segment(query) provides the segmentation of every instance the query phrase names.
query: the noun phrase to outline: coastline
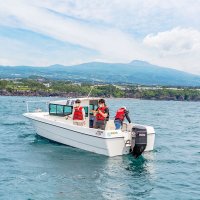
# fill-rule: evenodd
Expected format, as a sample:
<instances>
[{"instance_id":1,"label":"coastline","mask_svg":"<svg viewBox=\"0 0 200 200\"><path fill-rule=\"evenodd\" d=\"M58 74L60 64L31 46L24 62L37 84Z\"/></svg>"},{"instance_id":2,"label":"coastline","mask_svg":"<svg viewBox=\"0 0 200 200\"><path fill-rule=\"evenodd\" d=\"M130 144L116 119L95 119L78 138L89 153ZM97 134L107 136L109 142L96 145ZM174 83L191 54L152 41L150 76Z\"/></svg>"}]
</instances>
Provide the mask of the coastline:
<instances>
[{"instance_id":1,"label":"coastline","mask_svg":"<svg viewBox=\"0 0 200 200\"><path fill-rule=\"evenodd\" d=\"M81 95L80 93L74 92L55 92L37 91L14 91L10 92L5 90L0 90L0 96L8 96L12 97L16 96L33 97L57 97L64 98L62 97L69 98L79 98L87 96L85 95ZM142 97L135 97L133 94L133 96L115 97L110 95L98 96L95 95L95 97L107 98L112 99L132 99L143 100L147 100L166 101L173 101L192 102L200 102L200 95L198 98L194 99L188 99L186 100L181 96L178 98L174 96L174 97L167 96L165 97L150 97L146 98Z\"/></svg>"},{"instance_id":2,"label":"coastline","mask_svg":"<svg viewBox=\"0 0 200 200\"><path fill-rule=\"evenodd\" d=\"M67 81L47 81L43 80L25 79L20 79L18 80L0 80L0 96L24 96L47 97L58 97L71 98L86 97L90 92L90 96L105 98L125 98L138 99L149 100L172 101L200 101L200 87L192 87L170 86L153 86L131 85L126 85L100 84L78 83L74 83Z\"/></svg>"}]
</instances>

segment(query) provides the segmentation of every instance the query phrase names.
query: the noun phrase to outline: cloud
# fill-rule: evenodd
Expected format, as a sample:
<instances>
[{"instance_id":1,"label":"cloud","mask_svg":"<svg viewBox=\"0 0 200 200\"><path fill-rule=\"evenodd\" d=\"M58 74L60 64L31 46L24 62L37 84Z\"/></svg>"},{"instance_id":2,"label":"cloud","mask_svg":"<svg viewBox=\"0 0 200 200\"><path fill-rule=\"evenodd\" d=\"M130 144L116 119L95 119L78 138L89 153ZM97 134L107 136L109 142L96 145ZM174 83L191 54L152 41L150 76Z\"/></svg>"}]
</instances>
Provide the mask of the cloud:
<instances>
[{"instance_id":1,"label":"cloud","mask_svg":"<svg viewBox=\"0 0 200 200\"><path fill-rule=\"evenodd\" d=\"M32 32L23 32L23 30L13 30L13 37L16 35L16 38L7 38L6 36L0 36L0 65L22 65L43 66L47 66L53 64L66 64L70 65L85 62L87 62L87 59L94 60L98 53L90 50L86 48L80 48L82 47L72 45L68 43L63 43L59 41L51 39L36 35ZM21 35L23 33L22 37L17 35Z\"/></svg>"},{"instance_id":2,"label":"cloud","mask_svg":"<svg viewBox=\"0 0 200 200\"><path fill-rule=\"evenodd\" d=\"M85 22L67 17L60 16L59 14L51 12L46 9L26 3L25 1L21 1L22 5L18 7L19 1L15 4L4 3L1 7L4 12L6 11L7 18L5 19L9 24L11 26L31 30L54 38L62 41L67 42L87 48L99 51L102 57L106 57L111 60L120 58L120 60L126 61L132 59L133 57L137 58L142 57L137 53L143 51L138 43L130 35L123 32L114 28L103 27L96 25L91 26ZM10 22L10 16L16 20Z\"/></svg>"},{"instance_id":3,"label":"cloud","mask_svg":"<svg viewBox=\"0 0 200 200\"><path fill-rule=\"evenodd\" d=\"M0 30L0 36L5 37L1 44L7 47L5 49L0 46L0 54L2 59L10 60L11 63L24 64L24 62L31 65L42 63L41 65L58 63L68 65L68 64L92 61L97 60L112 62L128 62L134 59L146 60L155 64L174 67L174 68L196 73L200 73L198 69L199 63L199 37L200 25L198 20L200 11L200 2L195 0L187 1L189 0L165 1L153 0L149 1L143 0L139 1L123 0L93 0L95 1L87 0L82 1L78 0L47 0L43 1L39 0L30 1L22 0L15 1L11 0L4 1L0 0L0 27L9 27L14 30L21 30L21 38L14 37L10 34L4 35ZM27 31L32 33L34 40L22 38L27 35ZM0 64L4 62L0 60Z\"/></svg>"},{"instance_id":4,"label":"cloud","mask_svg":"<svg viewBox=\"0 0 200 200\"><path fill-rule=\"evenodd\" d=\"M8 66L12 65L10 61L11 60L5 59L7 58L0 57L0 61L1 65L6 66Z\"/></svg>"},{"instance_id":5,"label":"cloud","mask_svg":"<svg viewBox=\"0 0 200 200\"><path fill-rule=\"evenodd\" d=\"M86 0L82 1L78 0L63 0L58 2L57 0L46 1L42 1L35 0L35 5L39 3L42 6L59 13L73 17L77 19L83 20L88 22L102 24L105 26L114 27L121 30L131 32L131 33L140 37L148 34L152 32L155 33L161 31L168 30L178 26L184 26L188 27L190 26L200 29L199 24L200 2L195 0L175 0L177 1L170 0L166 1L154 0L149 1L143 0L138 1L128 0L123 0L123 2L120 0L93 0L91 4L91 0Z\"/></svg>"},{"instance_id":6,"label":"cloud","mask_svg":"<svg viewBox=\"0 0 200 200\"><path fill-rule=\"evenodd\" d=\"M200 31L196 30L192 28L182 28L178 27L171 30L166 31L157 33L158 34L150 34L145 37L143 41L144 45L151 49L155 57L153 58L155 59L157 63L159 63L175 67L184 71L192 72L195 73L200 74L200 62L199 58L200 52Z\"/></svg>"},{"instance_id":7,"label":"cloud","mask_svg":"<svg viewBox=\"0 0 200 200\"><path fill-rule=\"evenodd\" d=\"M188 53L197 51L200 52L200 32L191 28L188 29L184 28L179 28L179 27L168 31L162 32L157 33L156 35L152 34L147 35L143 40L144 44L157 49L157 50L161 51L163 56L170 55L175 55Z\"/></svg>"}]
</instances>

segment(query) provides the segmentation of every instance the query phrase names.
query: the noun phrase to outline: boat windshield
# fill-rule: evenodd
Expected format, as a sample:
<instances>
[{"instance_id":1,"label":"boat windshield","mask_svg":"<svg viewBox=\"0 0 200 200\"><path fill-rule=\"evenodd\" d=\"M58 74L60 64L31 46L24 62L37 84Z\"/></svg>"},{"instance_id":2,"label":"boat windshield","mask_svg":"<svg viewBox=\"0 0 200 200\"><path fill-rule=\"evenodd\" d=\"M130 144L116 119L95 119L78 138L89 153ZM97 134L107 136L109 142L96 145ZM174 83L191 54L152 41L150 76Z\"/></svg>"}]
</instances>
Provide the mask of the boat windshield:
<instances>
[{"instance_id":1,"label":"boat windshield","mask_svg":"<svg viewBox=\"0 0 200 200\"><path fill-rule=\"evenodd\" d=\"M67 116L72 114L73 110L73 106L69 105L65 105L53 104L49 104L49 113L50 115L63 116ZM83 106L83 107L85 111L85 117L88 117L88 106Z\"/></svg>"},{"instance_id":2,"label":"boat windshield","mask_svg":"<svg viewBox=\"0 0 200 200\"><path fill-rule=\"evenodd\" d=\"M73 106L66 105L50 104L49 105L49 113L50 115L65 116L72 114L73 108Z\"/></svg>"}]
</instances>

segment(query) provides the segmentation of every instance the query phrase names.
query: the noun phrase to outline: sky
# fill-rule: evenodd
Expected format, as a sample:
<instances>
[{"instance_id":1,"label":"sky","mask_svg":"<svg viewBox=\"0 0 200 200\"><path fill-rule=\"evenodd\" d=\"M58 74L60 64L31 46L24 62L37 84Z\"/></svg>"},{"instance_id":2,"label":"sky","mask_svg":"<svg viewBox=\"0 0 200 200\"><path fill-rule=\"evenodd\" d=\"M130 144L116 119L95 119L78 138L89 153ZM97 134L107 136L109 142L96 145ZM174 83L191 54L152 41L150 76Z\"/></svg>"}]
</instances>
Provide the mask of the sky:
<instances>
[{"instance_id":1,"label":"sky","mask_svg":"<svg viewBox=\"0 0 200 200\"><path fill-rule=\"evenodd\" d=\"M107 62L127 63L133 60L140 60L149 62L157 65L176 69L200 75L200 0L122 0L36 0L32 1L24 0L0 0L0 65L13 65L46 66L56 64L71 65L94 61Z\"/></svg>"}]
</instances>

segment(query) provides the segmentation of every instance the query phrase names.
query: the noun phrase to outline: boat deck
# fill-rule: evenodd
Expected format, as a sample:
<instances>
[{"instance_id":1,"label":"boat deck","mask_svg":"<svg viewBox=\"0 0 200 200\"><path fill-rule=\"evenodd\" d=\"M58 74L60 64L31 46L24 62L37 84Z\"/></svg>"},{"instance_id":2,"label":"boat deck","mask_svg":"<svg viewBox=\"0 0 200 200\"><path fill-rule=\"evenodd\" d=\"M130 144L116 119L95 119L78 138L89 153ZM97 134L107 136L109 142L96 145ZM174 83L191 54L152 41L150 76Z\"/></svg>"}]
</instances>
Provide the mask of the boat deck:
<instances>
[{"instance_id":1,"label":"boat deck","mask_svg":"<svg viewBox=\"0 0 200 200\"><path fill-rule=\"evenodd\" d=\"M60 116L49 115L49 113L47 112L35 112L33 113L29 113L29 116L32 116L38 118L42 119L41 118L49 121L58 122L64 124L66 124L75 126L77 125L73 125L73 121L71 117L70 116L67 120L66 117ZM114 120L109 120L106 125L105 130L115 130ZM129 124L125 123L124 122L122 129L122 131L128 132L126 131L131 131L131 126ZM83 126L81 127L89 128L89 122L90 121L86 120L86 124ZM95 128L91 128L89 129L93 129Z\"/></svg>"}]
</instances>

